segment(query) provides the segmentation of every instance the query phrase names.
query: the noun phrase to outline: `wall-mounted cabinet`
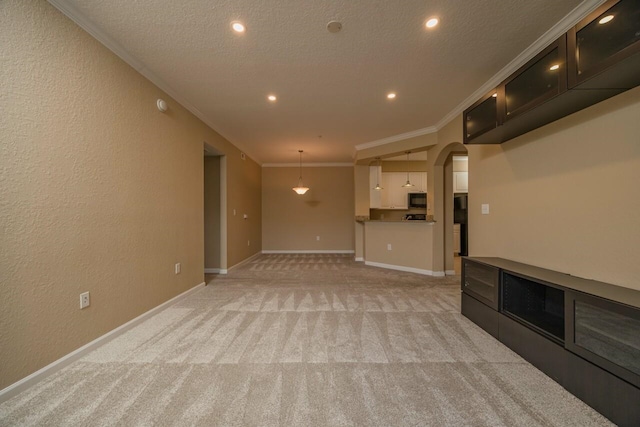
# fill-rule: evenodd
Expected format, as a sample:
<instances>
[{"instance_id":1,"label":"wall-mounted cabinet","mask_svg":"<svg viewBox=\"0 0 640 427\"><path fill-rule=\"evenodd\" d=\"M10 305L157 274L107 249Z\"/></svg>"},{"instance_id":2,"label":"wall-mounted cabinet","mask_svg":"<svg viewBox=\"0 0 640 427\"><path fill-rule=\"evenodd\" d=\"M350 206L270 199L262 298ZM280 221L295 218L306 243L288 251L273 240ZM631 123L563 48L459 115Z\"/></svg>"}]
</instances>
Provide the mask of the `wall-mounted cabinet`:
<instances>
[{"instance_id":1,"label":"wall-mounted cabinet","mask_svg":"<svg viewBox=\"0 0 640 427\"><path fill-rule=\"evenodd\" d=\"M427 172L409 172L409 179L414 187L403 187L407 180L407 172L384 172L380 173L380 168L376 166L370 166L370 209L389 209L408 210L408 194L414 192L426 192L427 184ZM379 190L372 189L379 183L383 189Z\"/></svg>"},{"instance_id":2,"label":"wall-mounted cabinet","mask_svg":"<svg viewBox=\"0 0 640 427\"><path fill-rule=\"evenodd\" d=\"M463 112L464 144L495 144L504 142L630 89L640 84L640 0L610 0L596 10L529 61L492 91Z\"/></svg>"},{"instance_id":3,"label":"wall-mounted cabinet","mask_svg":"<svg viewBox=\"0 0 640 427\"><path fill-rule=\"evenodd\" d=\"M568 76L569 88L594 89L612 88L627 89L640 85L640 25L640 0L612 0L606 2L579 23L567 33L569 53L568 59L571 72Z\"/></svg>"},{"instance_id":4,"label":"wall-mounted cabinet","mask_svg":"<svg viewBox=\"0 0 640 427\"><path fill-rule=\"evenodd\" d=\"M459 172L453 172L453 193L468 193L468 172L461 171Z\"/></svg>"}]
</instances>

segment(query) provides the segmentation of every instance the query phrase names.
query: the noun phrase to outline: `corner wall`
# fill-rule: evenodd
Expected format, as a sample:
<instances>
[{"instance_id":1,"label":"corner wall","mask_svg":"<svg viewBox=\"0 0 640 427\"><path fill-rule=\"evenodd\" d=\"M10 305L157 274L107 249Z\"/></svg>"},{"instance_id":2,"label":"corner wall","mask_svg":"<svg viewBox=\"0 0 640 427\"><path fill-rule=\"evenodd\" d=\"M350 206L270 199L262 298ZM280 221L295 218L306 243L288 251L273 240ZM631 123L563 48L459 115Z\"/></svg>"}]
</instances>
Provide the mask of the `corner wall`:
<instances>
[{"instance_id":1,"label":"corner wall","mask_svg":"<svg viewBox=\"0 0 640 427\"><path fill-rule=\"evenodd\" d=\"M497 146L469 146L469 226L470 256L498 256L586 278L598 280L640 290L640 248L640 200L638 186L640 180L640 87L638 87L515 139ZM490 204L490 215L480 215L482 203Z\"/></svg>"},{"instance_id":2,"label":"corner wall","mask_svg":"<svg viewBox=\"0 0 640 427\"><path fill-rule=\"evenodd\" d=\"M169 97L46 2L0 1L0 44L3 53L0 77L0 225L0 390L147 311L202 282L204 265L203 141L230 159L227 169L230 199L246 207L255 219L252 224L228 225L229 242L250 235L260 244L260 167L250 159L240 160L240 151ZM240 262L250 251L236 249L230 244L229 264ZM79 293L91 292L91 307L79 310ZM155 108L158 97L166 100L170 108L164 115ZM182 263L182 274L174 275L174 263Z\"/></svg>"}]
</instances>

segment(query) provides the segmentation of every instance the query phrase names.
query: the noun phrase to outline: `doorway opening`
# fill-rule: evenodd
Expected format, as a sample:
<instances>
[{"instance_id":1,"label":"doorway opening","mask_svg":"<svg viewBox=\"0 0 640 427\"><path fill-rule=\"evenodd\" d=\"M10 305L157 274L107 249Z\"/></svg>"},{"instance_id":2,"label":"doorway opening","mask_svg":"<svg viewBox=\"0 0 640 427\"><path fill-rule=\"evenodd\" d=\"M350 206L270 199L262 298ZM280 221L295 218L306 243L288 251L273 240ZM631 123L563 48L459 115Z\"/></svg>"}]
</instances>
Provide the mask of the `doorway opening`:
<instances>
[{"instance_id":1,"label":"doorway opening","mask_svg":"<svg viewBox=\"0 0 640 427\"><path fill-rule=\"evenodd\" d=\"M204 142L204 157L203 161L204 177L204 274L226 274L226 184L226 156L208 144Z\"/></svg>"}]
</instances>

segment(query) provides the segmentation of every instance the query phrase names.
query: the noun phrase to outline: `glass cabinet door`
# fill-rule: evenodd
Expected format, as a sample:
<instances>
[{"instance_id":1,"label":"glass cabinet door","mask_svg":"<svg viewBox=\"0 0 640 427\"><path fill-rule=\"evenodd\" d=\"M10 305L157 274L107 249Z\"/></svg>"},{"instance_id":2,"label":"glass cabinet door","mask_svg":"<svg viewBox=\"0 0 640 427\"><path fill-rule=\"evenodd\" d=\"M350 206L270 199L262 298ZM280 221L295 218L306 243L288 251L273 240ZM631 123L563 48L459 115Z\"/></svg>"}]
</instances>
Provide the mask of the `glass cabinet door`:
<instances>
[{"instance_id":1,"label":"glass cabinet door","mask_svg":"<svg viewBox=\"0 0 640 427\"><path fill-rule=\"evenodd\" d=\"M498 311L499 276L500 270L495 267L464 258L463 260L462 273L462 291L471 295L480 301L493 308Z\"/></svg>"},{"instance_id":2,"label":"glass cabinet door","mask_svg":"<svg viewBox=\"0 0 640 427\"><path fill-rule=\"evenodd\" d=\"M497 93L492 92L481 99L464 112L463 116L464 136L464 142L466 143L472 140L476 137L488 131L496 128L498 124Z\"/></svg>"},{"instance_id":3,"label":"glass cabinet door","mask_svg":"<svg viewBox=\"0 0 640 427\"><path fill-rule=\"evenodd\" d=\"M631 307L595 297L581 295L572 293L569 309L573 323L568 325L571 340L567 340L567 348L628 381L640 387L640 309Z\"/></svg>"},{"instance_id":4,"label":"glass cabinet door","mask_svg":"<svg viewBox=\"0 0 640 427\"><path fill-rule=\"evenodd\" d=\"M570 76L570 86L581 82L598 73L623 57L640 52L640 44L636 45L640 40L640 0L614 0L606 3L573 30L570 34L572 50L575 56L575 69Z\"/></svg>"},{"instance_id":5,"label":"glass cabinet door","mask_svg":"<svg viewBox=\"0 0 640 427\"><path fill-rule=\"evenodd\" d=\"M550 98L558 95L566 90L566 38L563 36L530 61L510 78L504 85L505 101L505 122L519 114L531 110Z\"/></svg>"}]
</instances>

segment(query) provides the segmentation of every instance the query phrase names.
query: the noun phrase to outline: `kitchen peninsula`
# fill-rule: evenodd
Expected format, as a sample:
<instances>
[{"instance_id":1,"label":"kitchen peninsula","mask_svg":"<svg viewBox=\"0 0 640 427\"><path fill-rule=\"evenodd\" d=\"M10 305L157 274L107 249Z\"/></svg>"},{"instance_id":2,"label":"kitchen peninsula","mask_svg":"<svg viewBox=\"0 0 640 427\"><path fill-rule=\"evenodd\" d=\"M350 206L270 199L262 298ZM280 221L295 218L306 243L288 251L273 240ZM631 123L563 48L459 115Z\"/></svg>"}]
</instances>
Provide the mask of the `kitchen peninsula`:
<instances>
[{"instance_id":1,"label":"kitchen peninsula","mask_svg":"<svg viewBox=\"0 0 640 427\"><path fill-rule=\"evenodd\" d=\"M355 218L364 224L364 258L365 264L373 266L417 273L426 275L443 276L444 272L433 272L433 224L436 222L431 219L414 221L398 220L371 220L363 218Z\"/></svg>"}]
</instances>

